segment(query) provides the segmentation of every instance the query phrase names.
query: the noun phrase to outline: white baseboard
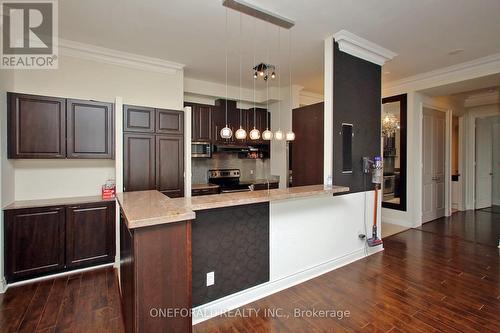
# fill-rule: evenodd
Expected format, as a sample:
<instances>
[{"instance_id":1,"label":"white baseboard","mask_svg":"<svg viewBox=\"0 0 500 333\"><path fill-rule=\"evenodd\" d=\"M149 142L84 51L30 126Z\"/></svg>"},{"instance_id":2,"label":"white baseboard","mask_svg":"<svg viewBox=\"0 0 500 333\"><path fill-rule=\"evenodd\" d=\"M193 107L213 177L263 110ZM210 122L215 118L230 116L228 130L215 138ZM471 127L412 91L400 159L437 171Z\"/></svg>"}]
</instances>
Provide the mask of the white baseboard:
<instances>
[{"instance_id":1,"label":"white baseboard","mask_svg":"<svg viewBox=\"0 0 500 333\"><path fill-rule=\"evenodd\" d=\"M75 274L83 272L95 270L107 267L113 266L115 264L113 263L108 263L110 264L105 264L91 267L73 270L59 273L40 277L22 281L11 283L6 285L2 292L2 293L6 291L7 289L11 287L20 286L32 283L64 276ZM0 282L0 286L1 286L2 282L6 281L3 279L4 280Z\"/></svg>"},{"instance_id":2,"label":"white baseboard","mask_svg":"<svg viewBox=\"0 0 500 333\"><path fill-rule=\"evenodd\" d=\"M268 282L245 290L225 297L203 305L193 308L193 315L192 319L193 325L197 324L255 301L262 298L306 281L346 265L362 258L366 257L365 248L364 248L326 262L311 268L277 280ZM373 248L368 248L368 255L383 251L383 246L378 246Z\"/></svg>"}]
</instances>

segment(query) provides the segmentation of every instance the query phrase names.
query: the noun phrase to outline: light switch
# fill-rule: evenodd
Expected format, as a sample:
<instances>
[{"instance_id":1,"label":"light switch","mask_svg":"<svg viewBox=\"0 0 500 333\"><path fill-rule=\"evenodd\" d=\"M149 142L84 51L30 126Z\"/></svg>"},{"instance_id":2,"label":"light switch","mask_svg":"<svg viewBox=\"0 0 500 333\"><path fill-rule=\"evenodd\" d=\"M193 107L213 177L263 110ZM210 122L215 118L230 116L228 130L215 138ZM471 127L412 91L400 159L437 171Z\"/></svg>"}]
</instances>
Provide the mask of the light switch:
<instances>
[{"instance_id":1,"label":"light switch","mask_svg":"<svg viewBox=\"0 0 500 333\"><path fill-rule=\"evenodd\" d=\"M215 284L215 275L213 271L208 273L207 272L206 281L206 286L210 286Z\"/></svg>"}]
</instances>

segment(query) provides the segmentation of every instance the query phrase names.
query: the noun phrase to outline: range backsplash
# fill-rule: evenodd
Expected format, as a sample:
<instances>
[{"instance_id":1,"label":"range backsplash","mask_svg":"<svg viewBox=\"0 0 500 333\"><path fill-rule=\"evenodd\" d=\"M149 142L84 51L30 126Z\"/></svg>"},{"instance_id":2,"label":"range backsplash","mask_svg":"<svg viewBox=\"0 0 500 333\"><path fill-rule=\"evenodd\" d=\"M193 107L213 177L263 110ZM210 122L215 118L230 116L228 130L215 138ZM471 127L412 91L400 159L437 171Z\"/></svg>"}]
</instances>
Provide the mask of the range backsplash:
<instances>
[{"instance_id":1,"label":"range backsplash","mask_svg":"<svg viewBox=\"0 0 500 333\"><path fill-rule=\"evenodd\" d=\"M211 169L240 169L241 173L240 180L264 179L270 175L270 159L239 159L236 154L215 153L212 158L192 158L192 184L208 183L207 171ZM253 174L251 173L253 169Z\"/></svg>"}]
</instances>

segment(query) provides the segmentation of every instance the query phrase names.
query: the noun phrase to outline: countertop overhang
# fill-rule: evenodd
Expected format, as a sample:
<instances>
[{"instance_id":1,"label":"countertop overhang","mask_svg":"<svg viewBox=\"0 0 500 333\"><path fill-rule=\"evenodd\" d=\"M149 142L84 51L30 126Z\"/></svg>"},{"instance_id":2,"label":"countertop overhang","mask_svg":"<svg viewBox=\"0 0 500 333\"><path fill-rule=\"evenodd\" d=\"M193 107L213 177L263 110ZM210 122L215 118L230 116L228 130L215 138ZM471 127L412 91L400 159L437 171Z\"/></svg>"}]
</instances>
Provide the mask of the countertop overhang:
<instances>
[{"instance_id":1,"label":"countertop overhang","mask_svg":"<svg viewBox=\"0 0 500 333\"><path fill-rule=\"evenodd\" d=\"M293 187L284 189L276 189L256 191L218 194L186 198L170 198L155 190L147 191L127 192L118 194L117 198L125 219L128 228L133 229L143 227L189 220L193 220L197 217L195 211L226 207L298 198L331 195L350 191L348 187L338 186L310 185L310 186Z\"/></svg>"}]
</instances>

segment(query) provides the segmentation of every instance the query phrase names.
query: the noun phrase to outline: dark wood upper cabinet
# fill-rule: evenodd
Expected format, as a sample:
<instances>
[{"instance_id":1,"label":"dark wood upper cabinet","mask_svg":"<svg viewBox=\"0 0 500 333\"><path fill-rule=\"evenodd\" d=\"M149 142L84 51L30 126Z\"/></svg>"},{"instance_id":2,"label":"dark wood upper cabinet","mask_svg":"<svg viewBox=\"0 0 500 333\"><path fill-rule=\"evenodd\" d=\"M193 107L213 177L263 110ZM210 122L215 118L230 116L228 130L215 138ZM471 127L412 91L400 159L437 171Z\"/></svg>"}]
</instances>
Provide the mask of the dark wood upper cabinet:
<instances>
[{"instance_id":1,"label":"dark wood upper cabinet","mask_svg":"<svg viewBox=\"0 0 500 333\"><path fill-rule=\"evenodd\" d=\"M184 142L182 136L170 135L156 135L156 177L157 189L170 197L182 197L184 194Z\"/></svg>"},{"instance_id":2,"label":"dark wood upper cabinet","mask_svg":"<svg viewBox=\"0 0 500 333\"><path fill-rule=\"evenodd\" d=\"M198 141L205 141L210 142L212 138L211 136L212 128L212 111L214 107L210 105L206 105L193 103L185 103L185 106L191 107L192 111L192 116L191 137L193 142Z\"/></svg>"},{"instance_id":3,"label":"dark wood upper cabinet","mask_svg":"<svg viewBox=\"0 0 500 333\"><path fill-rule=\"evenodd\" d=\"M125 133L124 138L124 191L131 191L152 190L156 188L155 177L155 156L156 152L155 147L156 143L154 134Z\"/></svg>"},{"instance_id":4,"label":"dark wood upper cabinet","mask_svg":"<svg viewBox=\"0 0 500 333\"><path fill-rule=\"evenodd\" d=\"M80 100L67 100L66 115L67 113L67 158L77 158L110 159L114 158L114 117L113 104L101 102Z\"/></svg>"},{"instance_id":5,"label":"dark wood upper cabinet","mask_svg":"<svg viewBox=\"0 0 500 333\"><path fill-rule=\"evenodd\" d=\"M155 133L155 123L156 119L155 114L155 109L153 108L136 106L128 105L124 105L124 121L123 130L127 132L132 132Z\"/></svg>"},{"instance_id":6,"label":"dark wood upper cabinet","mask_svg":"<svg viewBox=\"0 0 500 333\"><path fill-rule=\"evenodd\" d=\"M47 207L45 208L35 208L5 211L5 273L8 282L11 282L63 270L65 265L65 251L64 247L65 241L65 214L64 207Z\"/></svg>"},{"instance_id":7,"label":"dark wood upper cabinet","mask_svg":"<svg viewBox=\"0 0 500 333\"><path fill-rule=\"evenodd\" d=\"M169 134L175 134L179 135L183 134L184 130L184 122L183 117L184 111L169 110L161 109L156 109L156 133Z\"/></svg>"},{"instance_id":8,"label":"dark wood upper cabinet","mask_svg":"<svg viewBox=\"0 0 500 333\"><path fill-rule=\"evenodd\" d=\"M155 119L153 133L148 129L140 133L136 126L132 132L124 132L124 191L158 190L171 197L179 197L184 195L184 111L157 109L149 109L151 113L150 117ZM131 114L130 108L124 107L125 118ZM134 106L134 110L147 109Z\"/></svg>"},{"instance_id":9,"label":"dark wood upper cabinet","mask_svg":"<svg viewBox=\"0 0 500 333\"><path fill-rule=\"evenodd\" d=\"M12 93L8 93L8 158L66 158L66 110L65 99L60 98L29 95Z\"/></svg>"},{"instance_id":10,"label":"dark wood upper cabinet","mask_svg":"<svg viewBox=\"0 0 500 333\"><path fill-rule=\"evenodd\" d=\"M113 200L112 202L108 202L85 204L67 207L66 210L66 264L68 268L77 268L85 266L95 265L113 261L115 254L115 209L116 204Z\"/></svg>"}]
</instances>

